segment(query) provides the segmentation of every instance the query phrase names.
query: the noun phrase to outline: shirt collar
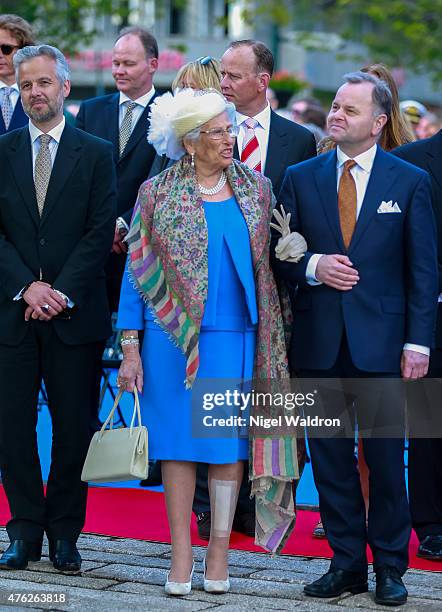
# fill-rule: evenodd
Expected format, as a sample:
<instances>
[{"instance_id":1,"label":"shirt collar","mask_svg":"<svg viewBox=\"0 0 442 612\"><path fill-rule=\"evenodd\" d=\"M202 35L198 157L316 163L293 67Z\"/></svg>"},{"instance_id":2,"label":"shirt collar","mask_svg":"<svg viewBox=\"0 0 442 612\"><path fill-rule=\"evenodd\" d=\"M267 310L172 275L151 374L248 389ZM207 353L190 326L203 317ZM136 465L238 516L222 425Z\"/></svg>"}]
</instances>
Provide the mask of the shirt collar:
<instances>
[{"instance_id":1,"label":"shirt collar","mask_svg":"<svg viewBox=\"0 0 442 612\"><path fill-rule=\"evenodd\" d=\"M267 106L259 113L253 117L263 129L268 131L270 127L271 109L268 103ZM240 125L249 118L248 116L236 111L237 124Z\"/></svg>"},{"instance_id":2,"label":"shirt collar","mask_svg":"<svg viewBox=\"0 0 442 612\"><path fill-rule=\"evenodd\" d=\"M130 99L127 95L120 91L119 106L127 102L134 102L144 108L148 105L155 92L154 86L152 86L151 90L142 96L134 100Z\"/></svg>"},{"instance_id":3,"label":"shirt collar","mask_svg":"<svg viewBox=\"0 0 442 612\"><path fill-rule=\"evenodd\" d=\"M65 126L65 118L64 115L60 123L47 133L49 135L58 143L60 142L61 136ZM29 130L32 143L36 142L35 141L43 132L33 124L31 120L29 122Z\"/></svg>"},{"instance_id":4,"label":"shirt collar","mask_svg":"<svg viewBox=\"0 0 442 612\"><path fill-rule=\"evenodd\" d=\"M369 173L371 172L377 150L377 144L374 144L373 146L364 152L353 158L348 157L340 148L338 145L337 150L337 167L340 168L347 160L352 159L356 162L358 166L366 172Z\"/></svg>"},{"instance_id":5,"label":"shirt collar","mask_svg":"<svg viewBox=\"0 0 442 612\"><path fill-rule=\"evenodd\" d=\"M19 84L15 83L12 85L8 85L4 82L1 79L0 82L0 89L4 88L9 87L13 89L18 93L19 93L19 90L18 85Z\"/></svg>"}]
</instances>

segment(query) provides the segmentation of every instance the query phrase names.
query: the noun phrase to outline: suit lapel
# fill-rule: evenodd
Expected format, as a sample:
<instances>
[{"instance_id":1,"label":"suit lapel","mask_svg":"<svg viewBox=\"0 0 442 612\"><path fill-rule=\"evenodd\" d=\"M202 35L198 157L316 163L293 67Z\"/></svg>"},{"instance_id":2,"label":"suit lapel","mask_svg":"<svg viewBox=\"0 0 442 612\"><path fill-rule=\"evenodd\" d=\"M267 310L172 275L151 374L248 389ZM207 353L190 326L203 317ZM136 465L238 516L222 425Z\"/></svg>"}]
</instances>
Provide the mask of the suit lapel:
<instances>
[{"instance_id":1,"label":"suit lapel","mask_svg":"<svg viewBox=\"0 0 442 612\"><path fill-rule=\"evenodd\" d=\"M392 179L391 169L395 164L394 158L389 156L378 146L363 202L352 239L348 249L349 253L354 249L365 231L385 196Z\"/></svg>"},{"instance_id":2,"label":"suit lapel","mask_svg":"<svg viewBox=\"0 0 442 612\"><path fill-rule=\"evenodd\" d=\"M24 111L22 106L20 97L19 97L15 106L14 110L9 127L9 131L17 128L22 127L28 122L28 118Z\"/></svg>"},{"instance_id":3,"label":"suit lapel","mask_svg":"<svg viewBox=\"0 0 442 612\"><path fill-rule=\"evenodd\" d=\"M114 154L114 159L118 161L119 155L119 92L110 98L104 110L104 115L103 120L106 126L108 126L107 139L113 144Z\"/></svg>"},{"instance_id":4,"label":"suit lapel","mask_svg":"<svg viewBox=\"0 0 442 612\"><path fill-rule=\"evenodd\" d=\"M442 132L441 130L437 136L433 141L431 150L428 150L426 156L426 161L428 169L436 183L442 188Z\"/></svg>"},{"instance_id":5,"label":"suit lapel","mask_svg":"<svg viewBox=\"0 0 442 612\"><path fill-rule=\"evenodd\" d=\"M147 138L147 134L150 123L149 116L151 103L156 96L154 95L148 105L144 109L131 134L123 153L119 159L119 161L123 160L133 149L137 145L141 138Z\"/></svg>"},{"instance_id":6,"label":"suit lapel","mask_svg":"<svg viewBox=\"0 0 442 612\"><path fill-rule=\"evenodd\" d=\"M16 133L16 137L12 144L8 155L15 181L33 221L38 226L40 222L35 192L35 188L33 176L31 141L28 128L24 127Z\"/></svg>"},{"instance_id":7,"label":"suit lapel","mask_svg":"<svg viewBox=\"0 0 442 612\"><path fill-rule=\"evenodd\" d=\"M315 178L322 205L329 224L338 246L339 252L345 251L341 230L338 210L337 189L337 171L336 167L337 163L336 151L326 154L320 158L322 163L316 171Z\"/></svg>"},{"instance_id":8,"label":"suit lapel","mask_svg":"<svg viewBox=\"0 0 442 612\"><path fill-rule=\"evenodd\" d=\"M264 169L264 175L269 178L274 186L278 184L279 179L282 173L286 168L286 160L289 142L289 138L284 128L284 124L279 119L277 114L272 111L271 112L269 135L265 168Z\"/></svg>"},{"instance_id":9,"label":"suit lapel","mask_svg":"<svg viewBox=\"0 0 442 612\"><path fill-rule=\"evenodd\" d=\"M49 183L42 215L41 220L41 226L45 223L52 210L58 201L62 200L62 191L77 162L81 154L81 144L76 133L76 129L66 124L61 137L56 156Z\"/></svg>"}]
</instances>

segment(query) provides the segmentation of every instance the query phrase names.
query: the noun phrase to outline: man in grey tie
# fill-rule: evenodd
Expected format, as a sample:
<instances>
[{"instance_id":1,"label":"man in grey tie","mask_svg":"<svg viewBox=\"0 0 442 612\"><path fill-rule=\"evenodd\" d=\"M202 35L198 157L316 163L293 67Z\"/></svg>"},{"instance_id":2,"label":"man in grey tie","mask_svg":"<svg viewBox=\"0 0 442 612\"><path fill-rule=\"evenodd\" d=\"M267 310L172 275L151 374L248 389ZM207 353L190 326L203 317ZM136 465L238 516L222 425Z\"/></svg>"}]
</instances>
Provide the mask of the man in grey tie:
<instances>
[{"instance_id":1,"label":"man in grey tie","mask_svg":"<svg viewBox=\"0 0 442 612\"><path fill-rule=\"evenodd\" d=\"M0 279L0 387L5 393L0 406L0 468L11 515L7 530L11 543L0 559L0 569L25 569L28 562L40 560L43 534L48 535L50 560L59 571L79 571L82 561L75 544L85 521L87 485L81 481L81 471L90 441L89 418L96 408L103 341L111 332L103 268L112 243L115 215L115 175L110 144L66 124L63 114L63 103L70 91L69 68L62 52L48 45L26 46L15 54L14 61L23 107L29 118L28 125L0 137ZM43 485L36 438L37 402L42 379L46 389L53 430L52 460L45 495Z\"/></svg>"},{"instance_id":2,"label":"man in grey tie","mask_svg":"<svg viewBox=\"0 0 442 612\"><path fill-rule=\"evenodd\" d=\"M17 50L25 46L34 44L32 29L29 23L17 15L4 14L0 16L0 135L23 126L27 124L28 119L23 110L20 99L18 86L16 82L13 60Z\"/></svg>"},{"instance_id":3,"label":"man in grey tie","mask_svg":"<svg viewBox=\"0 0 442 612\"><path fill-rule=\"evenodd\" d=\"M112 311L117 311L122 275L126 258L126 248L122 240L127 232L139 187L147 177L155 156L155 150L147 141L150 105L155 95L153 78L158 66L158 48L157 41L150 32L140 27L128 27L120 32L113 50L112 73L118 93L83 101L76 119L76 125L85 131L110 141L113 145L118 191L116 223L112 251L106 266L107 287L110 306Z\"/></svg>"}]
</instances>

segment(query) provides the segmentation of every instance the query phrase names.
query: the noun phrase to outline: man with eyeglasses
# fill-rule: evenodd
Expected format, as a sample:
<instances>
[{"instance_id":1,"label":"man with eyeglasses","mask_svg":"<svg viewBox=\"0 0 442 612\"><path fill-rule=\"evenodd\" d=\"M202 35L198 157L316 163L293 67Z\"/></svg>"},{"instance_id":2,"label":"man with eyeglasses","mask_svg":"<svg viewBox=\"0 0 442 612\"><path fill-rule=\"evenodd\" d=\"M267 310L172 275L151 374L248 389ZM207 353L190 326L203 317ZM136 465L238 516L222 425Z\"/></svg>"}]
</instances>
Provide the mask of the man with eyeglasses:
<instances>
[{"instance_id":1,"label":"man with eyeglasses","mask_svg":"<svg viewBox=\"0 0 442 612\"><path fill-rule=\"evenodd\" d=\"M34 44L32 28L28 22L19 16L10 14L2 14L0 20L0 135L15 129L22 127L27 124L28 118L23 109L20 99L19 90L16 80L13 64L13 58L18 49Z\"/></svg>"}]
</instances>

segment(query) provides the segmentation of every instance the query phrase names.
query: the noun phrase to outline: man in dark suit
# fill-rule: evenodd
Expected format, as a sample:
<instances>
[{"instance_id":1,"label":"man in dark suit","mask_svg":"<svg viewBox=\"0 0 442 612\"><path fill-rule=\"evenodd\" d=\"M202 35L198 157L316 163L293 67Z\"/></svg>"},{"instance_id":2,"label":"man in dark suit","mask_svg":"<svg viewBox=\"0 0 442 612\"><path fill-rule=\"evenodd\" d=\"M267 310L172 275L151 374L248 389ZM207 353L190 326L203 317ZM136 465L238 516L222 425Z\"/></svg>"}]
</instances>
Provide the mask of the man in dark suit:
<instances>
[{"instance_id":1,"label":"man in dark suit","mask_svg":"<svg viewBox=\"0 0 442 612\"><path fill-rule=\"evenodd\" d=\"M138 27L128 27L121 31L113 49L112 73L118 92L82 102L76 121L76 127L107 140L113 144L114 160L117 176L117 214L112 252L106 266L107 285L111 311L118 310L120 286L126 258L126 247L122 241L128 229L140 185L146 179L155 156L155 150L147 141L147 134L149 123L150 104L155 96L153 77L158 65L158 46L154 37L145 29Z\"/></svg>"},{"instance_id":2,"label":"man in dark suit","mask_svg":"<svg viewBox=\"0 0 442 612\"><path fill-rule=\"evenodd\" d=\"M316 146L314 136L306 129L276 114L271 108L267 100L266 94L274 65L274 60L271 52L262 42L250 40L232 42L221 58L221 87L223 95L231 102L235 104L240 131L234 151L234 156L253 168L261 172L271 180L275 197L279 192L286 168L289 166L316 156ZM197 524L200 537L208 539L210 532L210 508L207 484L207 466L200 464L197 469L196 489L193 510L197 517ZM233 529L253 537L255 532L254 501L250 499L250 488L246 469L239 495Z\"/></svg>"},{"instance_id":3,"label":"man in dark suit","mask_svg":"<svg viewBox=\"0 0 442 612\"><path fill-rule=\"evenodd\" d=\"M13 64L13 59L17 50L25 46L34 44L32 29L29 23L17 15L4 14L0 16L0 135L28 124L28 118L23 109L21 102Z\"/></svg>"},{"instance_id":4,"label":"man in dark suit","mask_svg":"<svg viewBox=\"0 0 442 612\"><path fill-rule=\"evenodd\" d=\"M90 438L89 415L98 397L97 385L101 366L102 342L111 332L103 266L112 243L115 214L115 175L110 144L66 124L63 115L63 103L70 90L69 69L65 58L59 50L46 44L22 48L14 58L23 106L30 119L29 125L0 137L0 278L0 387L4 390L0 406L0 468L11 515L7 530L11 543L0 559L0 569L24 569L29 562L40 560L43 532L48 535L50 560L59 571L78 571L82 565L76 542L85 521L87 486L80 477ZM42 378L45 384L53 429L52 460L45 498L36 440L37 402Z\"/></svg>"},{"instance_id":5,"label":"man in dark suit","mask_svg":"<svg viewBox=\"0 0 442 612\"><path fill-rule=\"evenodd\" d=\"M237 122L240 128L234 155L248 165L260 171L271 180L274 193L277 197L287 167L316 156L316 146L314 136L306 129L276 114L271 108L266 98L266 94L273 71L274 61L271 51L261 42L252 40L240 40L232 43L221 57L222 93L229 101L234 103L237 111Z\"/></svg>"},{"instance_id":6,"label":"man in dark suit","mask_svg":"<svg viewBox=\"0 0 442 612\"><path fill-rule=\"evenodd\" d=\"M302 233L309 248L299 263L280 260L276 250L273 259L276 274L290 282L298 283L290 357L292 369L302 378L389 378L420 379L426 374L433 340L437 295L437 268L436 239L428 174L383 151L375 144L391 112L391 94L386 85L371 75L360 72L345 76L346 82L337 92L328 117L329 132L337 143L337 150L288 169L279 198L286 211L291 213L291 230ZM315 482L319 493L321 515L328 540L334 553L329 572L305 588L306 595L325 598L334 597L344 592L360 593L368 590L366 547L368 541L373 553L376 576L376 603L391 605L404 604L408 595L401 578L407 569L410 521L405 484L404 461L404 433L402 429L396 438L366 437L364 441L365 456L370 472L370 509L367 530L364 505L354 453L354 438L309 437ZM370 408L383 418L387 404L376 405L372 400ZM332 395L325 396L325 411L333 409ZM347 414L352 414L353 408L350 404ZM360 413L355 405L359 425Z\"/></svg>"},{"instance_id":7,"label":"man in dark suit","mask_svg":"<svg viewBox=\"0 0 442 612\"><path fill-rule=\"evenodd\" d=\"M442 439L414 437L412 430L410 434L408 460L409 495L412 524L420 541L418 555L431 560L442 560ZM396 149L393 153L399 157L427 171L431 177L433 201L433 209L436 221L438 237L439 282L438 289L439 293L435 348L431 352L428 377L442 379L442 373L442 130L431 138L409 144ZM426 401L422 386L416 384L408 390L415 395L413 399L418 411ZM439 411L440 395L437 399Z\"/></svg>"}]
</instances>

